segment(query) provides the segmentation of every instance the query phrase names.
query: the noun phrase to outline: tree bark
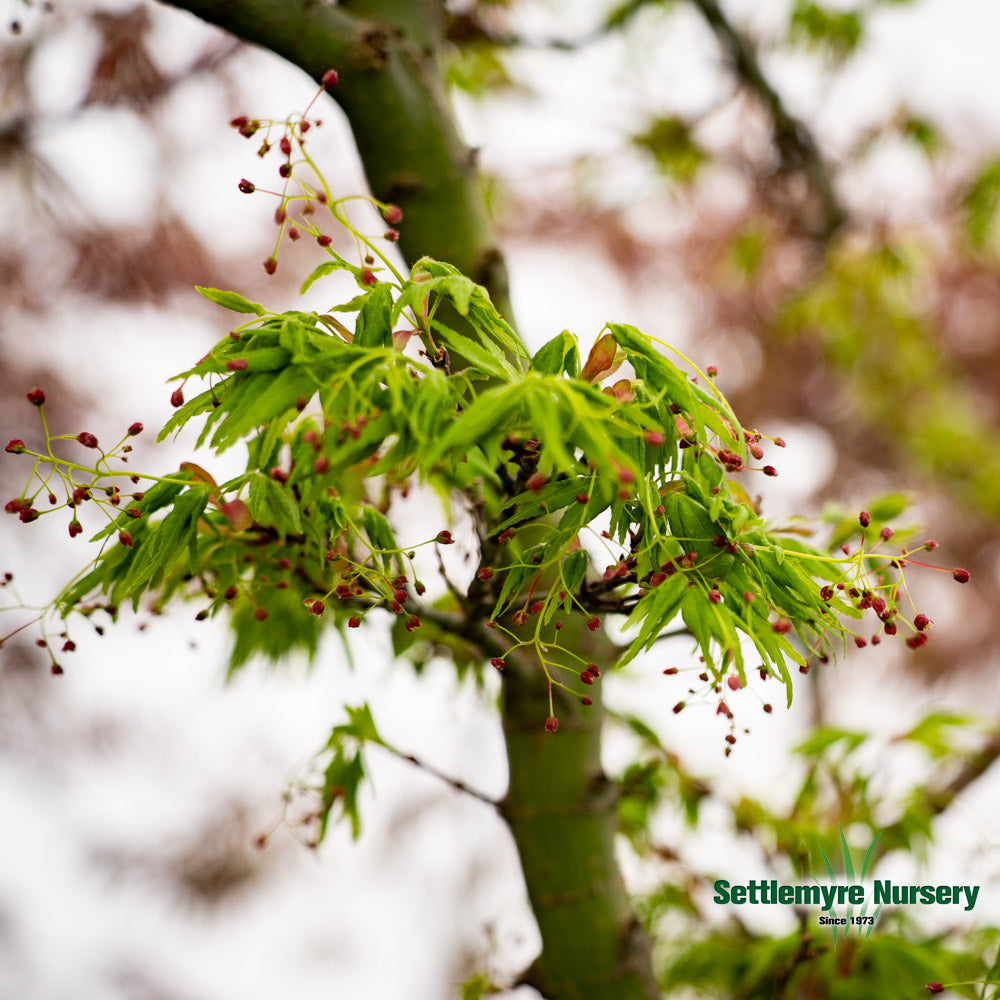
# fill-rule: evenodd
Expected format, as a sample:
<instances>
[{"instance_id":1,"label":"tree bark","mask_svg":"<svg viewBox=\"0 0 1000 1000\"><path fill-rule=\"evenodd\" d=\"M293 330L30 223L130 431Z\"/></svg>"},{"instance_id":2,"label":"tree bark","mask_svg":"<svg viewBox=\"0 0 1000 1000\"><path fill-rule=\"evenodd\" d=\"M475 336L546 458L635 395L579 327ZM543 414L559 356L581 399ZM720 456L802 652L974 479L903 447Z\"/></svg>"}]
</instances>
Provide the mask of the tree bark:
<instances>
[{"instance_id":1,"label":"tree bark","mask_svg":"<svg viewBox=\"0 0 1000 1000\"><path fill-rule=\"evenodd\" d=\"M442 5L436 0L345 0L334 7L306 0L175 0L174 5L278 54L319 80L332 67L341 75L333 96L349 118L373 195L404 208L400 247L410 262L425 254L450 262L487 287L497 307L510 318L505 269L491 231L472 152L461 142L446 95L439 63ZM575 699L557 698L560 732L546 733L543 723L549 713L547 684L540 670L510 670L505 680L503 715L510 773L509 789L501 808L517 846L531 904L542 934L543 952L522 979L551 1000L655 1000L660 996L652 972L649 940L630 907L613 851L617 825L615 790L602 771L600 760L602 709L596 685L591 706L584 708ZM610 642L589 633L581 624L572 645L603 666L614 652ZM569 646L571 629L568 622L562 640Z\"/></svg>"}]
</instances>

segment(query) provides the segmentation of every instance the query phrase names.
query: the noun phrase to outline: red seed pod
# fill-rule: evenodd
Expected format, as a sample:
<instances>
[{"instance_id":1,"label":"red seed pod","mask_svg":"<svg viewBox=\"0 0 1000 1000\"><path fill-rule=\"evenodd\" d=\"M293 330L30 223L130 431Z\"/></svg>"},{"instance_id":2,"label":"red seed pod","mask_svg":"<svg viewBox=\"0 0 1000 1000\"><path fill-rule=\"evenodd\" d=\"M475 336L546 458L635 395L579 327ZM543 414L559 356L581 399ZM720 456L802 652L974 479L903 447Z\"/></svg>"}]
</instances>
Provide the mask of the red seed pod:
<instances>
[{"instance_id":1,"label":"red seed pod","mask_svg":"<svg viewBox=\"0 0 1000 1000\"><path fill-rule=\"evenodd\" d=\"M773 477L777 477L778 473L774 466L768 465L763 467L762 471L766 476Z\"/></svg>"},{"instance_id":2,"label":"red seed pod","mask_svg":"<svg viewBox=\"0 0 1000 1000\"><path fill-rule=\"evenodd\" d=\"M952 572L952 577L958 582L964 584L970 581L971 576L968 570L961 568L955 568Z\"/></svg>"},{"instance_id":3,"label":"red seed pod","mask_svg":"<svg viewBox=\"0 0 1000 1000\"><path fill-rule=\"evenodd\" d=\"M866 510L862 510L859 515L859 522L861 526L865 528L869 526L871 521L871 517L870 513Z\"/></svg>"},{"instance_id":4,"label":"red seed pod","mask_svg":"<svg viewBox=\"0 0 1000 1000\"><path fill-rule=\"evenodd\" d=\"M601 619L595 615L588 618L587 623L588 630L593 632L599 629L601 625Z\"/></svg>"},{"instance_id":5,"label":"red seed pod","mask_svg":"<svg viewBox=\"0 0 1000 1000\"><path fill-rule=\"evenodd\" d=\"M250 181L244 178L239 181L238 187L239 191L245 194L254 193L256 189L255 185Z\"/></svg>"},{"instance_id":6,"label":"red seed pod","mask_svg":"<svg viewBox=\"0 0 1000 1000\"><path fill-rule=\"evenodd\" d=\"M181 407L184 403L184 396L182 388L178 388L170 395L170 405L176 408Z\"/></svg>"},{"instance_id":7,"label":"red seed pod","mask_svg":"<svg viewBox=\"0 0 1000 1000\"><path fill-rule=\"evenodd\" d=\"M321 84L324 89L331 90L336 86L339 80L339 73L334 69L328 69L323 75L321 79Z\"/></svg>"},{"instance_id":8,"label":"red seed pod","mask_svg":"<svg viewBox=\"0 0 1000 1000\"><path fill-rule=\"evenodd\" d=\"M481 581L485 582L493 578L494 574L494 570L489 567L483 567L477 571L477 578Z\"/></svg>"},{"instance_id":9,"label":"red seed pod","mask_svg":"<svg viewBox=\"0 0 1000 1000\"><path fill-rule=\"evenodd\" d=\"M362 620L359 616L351 616L348 621L348 627L354 629L361 627Z\"/></svg>"},{"instance_id":10,"label":"red seed pod","mask_svg":"<svg viewBox=\"0 0 1000 1000\"><path fill-rule=\"evenodd\" d=\"M46 400L45 393L39 387L35 386L26 394L26 398L34 405L38 407L42 406Z\"/></svg>"},{"instance_id":11,"label":"red seed pod","mask_svg":"<svg viewBox=\"0 0 1000 1000\"><path fill-rule=\"evenodd\" d=\"M261 622L267 619L269 614L267 610L261 607L257 607L254 612L255 619Z\"/></svg>"},{"instance_id":12,"label":"red seed pod","mask_svg":"<svg viewBox=\"0 0 1000 1000\"><path fill-rule=\"evenodd\" d=\"M443 530L438 533L435 540L438 544L447 545L454 544L455 540L449 530Z\"/></svg>"},{"instance_id":13,"label":"red seed pod","mask_svg":"<svg viewBox=\"0 0 1000 1000\"><path fill-rule=\"evenodd\" d=\"M554 733L558 730L559 726L558 719L553 716L549 716L545 722L545 729L547 732Z\"/></svg>"},{"instance_id":14,"label":"red seed pod","mask_svg":"<svg viewBox=\"0 0 1000 1000\"><path fill-rule=\"evenodd\" d=\"M403 220L403 210L397 205L393 204L389 204L382 209L382 215L384 219L389 225L394 226L398 225Z\"/></svg>"},{"instance_id":15,"label":"red seed pod","mask_svg":"<svg viewBox=\"0 0 1000 1000\"><path fill-rule=\"evenodd\" d=\"M502 672L505 668L505 662L502 658L498 657L491 658L491 665L498 670Z\"/></svg>"}]
</instances>

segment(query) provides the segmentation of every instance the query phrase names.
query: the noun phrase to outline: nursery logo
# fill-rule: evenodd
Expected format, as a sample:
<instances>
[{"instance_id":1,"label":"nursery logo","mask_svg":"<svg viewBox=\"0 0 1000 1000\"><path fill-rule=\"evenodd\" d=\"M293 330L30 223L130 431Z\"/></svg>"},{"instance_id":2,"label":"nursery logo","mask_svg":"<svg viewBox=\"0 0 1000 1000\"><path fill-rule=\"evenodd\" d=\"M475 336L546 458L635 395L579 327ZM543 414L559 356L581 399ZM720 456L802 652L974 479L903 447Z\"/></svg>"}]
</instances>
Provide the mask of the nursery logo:
<instances>
[{"instance_id":1,"label":"nursery logo","mask_svg":"<svg viewBox=\"0 0 1000 1000\"><path fill-rule=\"evenodd\" d=\"M715 881L713 901L718 905L726 904L777 905L820 908L819 924L831 930L835 946L854 929L858 936L869 936L876 925L883 905L941 905L960 906L966 911L974 910L981 887L977 885L953 884L912 884L880 879L864 883L882 833L872 839L859 872L855 868L852 853L842 829L840 829L842 856L843 881L823 848L819 847L829 880L829 884L822 884L814 878L814 884L783 884L775 880L752 880L744 884L733 884L725 880Z\"/></svg>"}]
</instances>

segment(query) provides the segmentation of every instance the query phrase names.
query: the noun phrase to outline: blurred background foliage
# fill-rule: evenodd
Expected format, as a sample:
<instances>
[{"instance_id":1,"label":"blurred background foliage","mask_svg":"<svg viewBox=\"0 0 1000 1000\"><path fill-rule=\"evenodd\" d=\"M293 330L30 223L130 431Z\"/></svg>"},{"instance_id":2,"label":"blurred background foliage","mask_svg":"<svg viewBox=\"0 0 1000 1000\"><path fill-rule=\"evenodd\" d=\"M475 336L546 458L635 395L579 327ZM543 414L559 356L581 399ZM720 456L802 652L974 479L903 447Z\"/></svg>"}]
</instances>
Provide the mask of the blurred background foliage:
<instances>
[{"instance_id":1,"label":"blurred background foliage","mask_svg":"<svg viewBox=\"0 0 1000 1000\"><path fill-rule=\"evenodd\" d=\"M830 720L837 673L809 677L814 733L796 752L797 790L782 807L719 787L644 723L622 717L637 755L620 773L622 830L647 867L644 918L663 943L664 986L729 997L912 997L924 982L983 979L997 948L997 931L926 932L902 911L883 914L877 934L832 948L829 938L808 934L805 913L795 930L774 932L708 913L706 888L716 876L654 833L657 809L681 812L694 832L707 822L753 842L776 879L818 872L818 847L835 856L842 826L856 847L883 833L878 864L897 850L920 854L932 840L934 823L1000 756L994 713L1000 529L1000 228L1000 164L996 152L955 124L901 100L881 113L840 116L795 92L830 94L857 70L875 28L884 33L921 10L916 0L729 5L710 0L591 2L571 11L555 0L456 1L448 7L448 72L463 117L483 147L483 168L504 245L515 262L525 247L545 247L569 261L597 259L626 297L633 296L663 323L645 325L720 369L719 381L746 426L807 428L833 448L827 472L811 483L803 507L819 510L830 496L858 503L888 489L907 489L916 499L916 514L946 546L949 565L967 566L975 582L955 604L926 578L915 586L939 612L932 642L912 656L879 655L877 670L941 693L958 680L982 688L986 725L938 714L886 741ZM283 268L267 285L260 268L270 237L266 218L246 241L217 239L194 207L192 161L218 152L228 112L250 111L245 77L260 57L230 38L148 3L39 4L14 3L0 54L0 357L0 424L21 427L25 387L46 385L54 423L67 423L115 388L81 381L39 332L87 316L84 350L105 351L96 331L106 310L198 310L188 294L194 283L291 296L294 267ZM559 109L562 76L601 112L552 127L587 131L556 151L517 119L532 106ZM213 897L248 877L239 845L223 856L185 862L181 876ZM88 197L87 178L123 168L135 171L114 205ZM924 754L908 788L882 781L900 753ZM31 700L33 685L18 689L10 660L0 675L5 698ZM82 137L78 164L56 141L69 132ZM140 369L145 350L140 327L130 348ZM685 60L675 47L692 37L701 47ZM489 978L477 975L466 995L489 989Z\"/></svg>"}]
</instances>

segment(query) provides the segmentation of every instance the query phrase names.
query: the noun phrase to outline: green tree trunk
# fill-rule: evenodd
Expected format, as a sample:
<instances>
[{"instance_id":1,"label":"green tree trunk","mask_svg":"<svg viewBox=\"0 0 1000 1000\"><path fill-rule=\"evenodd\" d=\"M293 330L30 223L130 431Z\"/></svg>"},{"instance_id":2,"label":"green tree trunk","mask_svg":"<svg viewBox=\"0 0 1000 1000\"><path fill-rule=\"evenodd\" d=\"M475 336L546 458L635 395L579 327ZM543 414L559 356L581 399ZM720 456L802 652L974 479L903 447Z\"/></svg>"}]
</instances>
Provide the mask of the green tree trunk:
<instances>
[{"instance_id":1,"label":"green tree trunk","mask_svg":"<svg viewBox=\"0 0 1000 1000\"><path fill-rule=\"evenodd\" d=\"M347 0L333 7L305 0L176 0L175 5L288 59L319 81L327 69L336 68L342 77L333 95L349 119L373 195L404 208L400 248L410 262L425 254L453 263L488 288L497 306L509 316L505 270L491 232L472 153L460 140L447 99L439 63L443 9L437 0ZM541 932L544 950L523 978L551 1000L654 1000L659 997L652 972L649 941L630 908L613 850L616 827L615 789L602 772L600 757L602 708L597 688L589 708L565 697L557 700L560 729L554 736L542 728L549 711L547 686L542 671L508 670L502 711L509 763L509 790L500 808L515 838L531 903ZM607 664L612 645L581 627L575 639L563 632L565 643L586 652L585 659Z\"/></svg>"}]
</instances>

